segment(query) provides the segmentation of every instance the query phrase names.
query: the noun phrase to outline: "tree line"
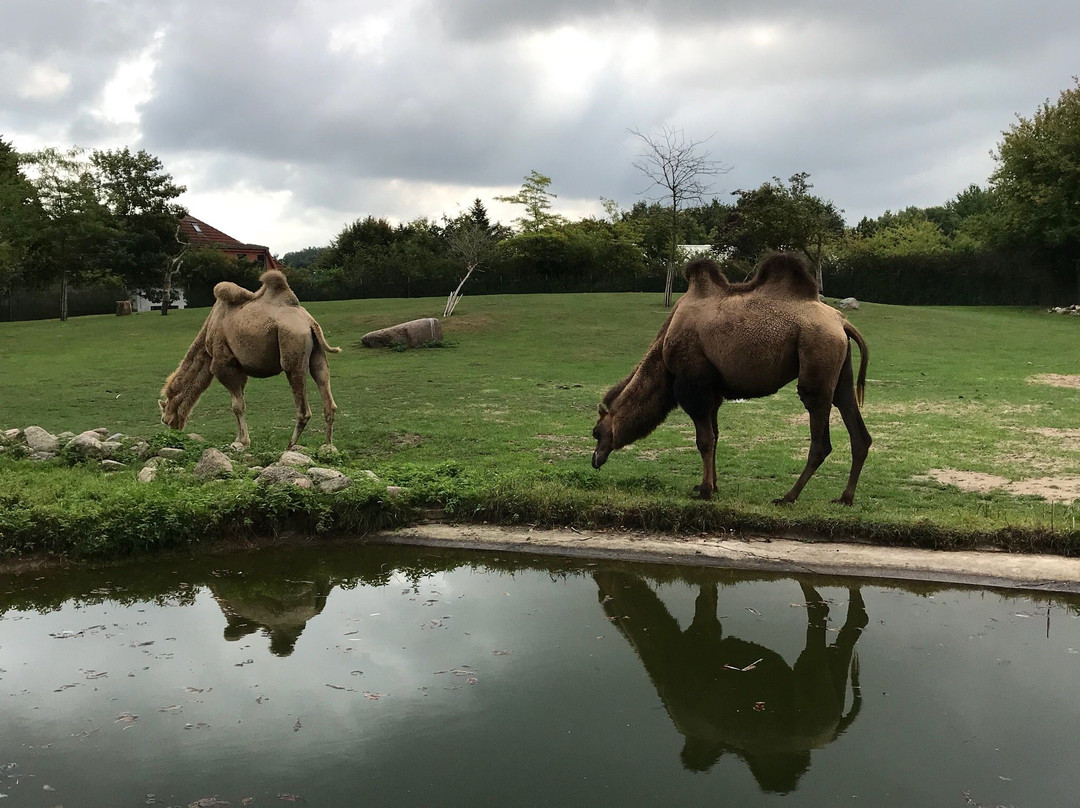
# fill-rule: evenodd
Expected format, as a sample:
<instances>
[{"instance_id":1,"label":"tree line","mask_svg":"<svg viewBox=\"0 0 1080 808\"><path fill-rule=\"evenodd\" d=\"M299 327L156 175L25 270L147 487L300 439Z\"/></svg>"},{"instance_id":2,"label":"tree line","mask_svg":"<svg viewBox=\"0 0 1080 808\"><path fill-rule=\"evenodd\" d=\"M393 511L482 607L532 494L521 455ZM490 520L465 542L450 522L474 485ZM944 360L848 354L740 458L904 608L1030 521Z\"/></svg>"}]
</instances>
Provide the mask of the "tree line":
<instances>
[{"instance_id":1,"label":"tree line","mask_svg":"<svg viewBox=\"0 0 1080 808\"><path fill-rule=\"evenodd\" d=\"M676 264L687 256L675 252L674 245L703 245L720 259L731 278L747 276L762 253L775 249L799 250L808 258L827 294L853 293L882 302L1031 303L1077 297L1080 248L1080 81L1010 125L994 153L995 168L985 185L971 185L940 205L886 212L848 227L837 204L816 194L809 173L768 179L756 188L734 190L730 199L706 198L706 176L726 170L675 129L652 136L635 131L647 149L635 165L655 183L659 193L626 209L602 198L604 214L571 221L555 212L551 178L533 169L516 193L496 199L521 207L511 225L491 221L482 199L458 215L396 223L371 214L346 225L327 245L283 254L294 288L305 298L445 296L448 315L462 294L585 291L659 291L670 287ZM187 212L175 201L183 192L156 157L140 150L42 150L22 155L0 137L0 291L10 304L13 289L82 286L111 282L126 292L161 289L170 270L193 304L208 304L212 285L223 278L254 286L260 268L210 250L191 250L178 239L178 221ZM680 178L670 167L690 164L695 170ZM935 289L948 299L933 300Z\"/></svg>"}]
</instances>

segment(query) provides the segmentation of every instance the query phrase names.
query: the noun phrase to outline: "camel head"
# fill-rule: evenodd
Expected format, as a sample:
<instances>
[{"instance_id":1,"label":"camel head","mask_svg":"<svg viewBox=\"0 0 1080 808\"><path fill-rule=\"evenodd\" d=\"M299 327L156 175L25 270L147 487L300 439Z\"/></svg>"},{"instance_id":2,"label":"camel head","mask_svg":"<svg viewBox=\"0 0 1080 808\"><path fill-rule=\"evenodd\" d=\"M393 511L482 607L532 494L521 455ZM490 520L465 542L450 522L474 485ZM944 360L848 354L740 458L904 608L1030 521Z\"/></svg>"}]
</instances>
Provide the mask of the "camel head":
<instances>
[{"instance_id":1,"label":"camel head","mask_svg":"<svg viewBox=\"0 0 1080 808\"><path fill-rule=\"evenodd\" d=\"M186 411L179 405L180 401L177 397L168 397L163 400L159 399L158 402L161 413L161 422L165 425L172 429L177 430L183 429L186 424L189 411Z\"/></svg>"},{"instance_id":2,"label":"camel head","mask_svg":"<svg viewBox=\"0 0 1080 808\"><path fill-rule=\"evenodd\" d=\"M593 437L597 442L592 458L592 465L594 469L599 469L603 466L611 452L615 449L613 417L612 411L607 403L601 403L598 407L599 418L593 430Z\"/></svg>"}]
</instances>

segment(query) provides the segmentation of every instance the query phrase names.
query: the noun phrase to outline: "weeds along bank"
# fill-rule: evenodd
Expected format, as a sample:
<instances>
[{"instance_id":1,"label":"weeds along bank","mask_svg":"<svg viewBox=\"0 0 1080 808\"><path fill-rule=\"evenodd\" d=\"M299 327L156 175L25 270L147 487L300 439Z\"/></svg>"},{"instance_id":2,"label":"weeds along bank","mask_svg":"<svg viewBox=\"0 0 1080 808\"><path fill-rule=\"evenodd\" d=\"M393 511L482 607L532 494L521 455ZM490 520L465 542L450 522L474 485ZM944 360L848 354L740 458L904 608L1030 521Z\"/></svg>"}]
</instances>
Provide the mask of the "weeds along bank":
<instances>
[{"instance_id":1,"label":"weeds along bank","mask_svg":"<svg viewBox=\"0 0 1080 808\"><path fill-rule=\"evenodd\" d=\"M649 493L645 483L620 490L598 490L581 479L550 472L493 475L453 463L421 464L383 463L373 471L339 450L313 457L296 450L277 454L227 453L206 445L202 437L165 431L145 440L99 429L73 435L50 436L39 428L3 430L0 463L0 560L43 554L78 560L101 560L162 551L291 538L363 537L370 532L410 524L422 519L547 526L610 527L685 535L769 534L819 539L860 539L883 544L949 549L982 548L1074 555L1080 545L1076 532L1029 526L966 530L930 523L891 523L837 513L830 515L796 513L773 506L757 509L691 500L676 491ZM59 445L55 453L39 448L51 436Z\"/></svg>"}]
</instances>

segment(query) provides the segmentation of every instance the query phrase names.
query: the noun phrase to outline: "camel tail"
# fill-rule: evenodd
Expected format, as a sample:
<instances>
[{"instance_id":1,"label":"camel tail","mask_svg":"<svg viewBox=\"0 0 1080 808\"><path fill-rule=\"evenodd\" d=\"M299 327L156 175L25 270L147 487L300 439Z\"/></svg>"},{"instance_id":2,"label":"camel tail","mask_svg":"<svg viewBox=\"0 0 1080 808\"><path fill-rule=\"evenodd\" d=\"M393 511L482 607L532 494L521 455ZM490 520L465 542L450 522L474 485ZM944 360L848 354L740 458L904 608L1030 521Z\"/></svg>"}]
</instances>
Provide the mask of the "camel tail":
<instances>
[{"instance_id":1,"label":"camel tail","mask_svg":"<svg viewBox=\"0 0 1080 808\"><path fill-rule=\"evenodd\" d=\"M855 342L859 347L861 356L859 369L856 385L856 396L859 407L862 408L864 401L865 384L868 364L868 349L865 340L859 331L849 322L845 320L844 325L844 329L848 337Z\"/></svg>"},{"instance_id":2,"label":"camel tail","mask_svg":"<svg viewBox=\"0 0 1080 808\"><path fill-rule=\"evenodd\" d=\"M311 317L311 329L314 337L322 349L328 353L339 353L342 348L330 346L326 340L321 327L315 319Z\"/></svg>"}]
</instances>

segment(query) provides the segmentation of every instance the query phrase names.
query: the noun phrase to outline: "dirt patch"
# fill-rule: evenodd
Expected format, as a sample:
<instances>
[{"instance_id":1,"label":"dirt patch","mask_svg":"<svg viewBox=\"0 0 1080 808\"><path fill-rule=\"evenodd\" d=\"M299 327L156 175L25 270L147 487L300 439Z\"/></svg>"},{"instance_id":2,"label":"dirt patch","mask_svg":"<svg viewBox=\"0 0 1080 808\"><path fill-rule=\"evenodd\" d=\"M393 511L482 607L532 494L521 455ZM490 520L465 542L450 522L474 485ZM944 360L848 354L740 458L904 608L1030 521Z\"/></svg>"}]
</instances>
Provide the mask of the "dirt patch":
<instances>
[{"instance_id":1,"label":"dirt patch","mask_svg":"<svg viewBox=\"0 0 1080 808\"><path fill-rule=\"evenodd\" d=\"M581 456L585 454L591 454L592 443L591 439L585 436L575 435L539 434L535 437L550 444L539 448L539 455L550 458L563 459Z\"/></svg>"},{"instance_id":2,"label":"dirt patch","mask_svg":"<svg viewBox=\"0 0 1080 808\"><path fill-rule=\"evenodd\" d=\"M1080 375L1046 374L1039 374L1030 377L1026 380L1030 383L1040 384L1063 388L1080 389Z\"/></svg>"},{"instance_id":3,"label":"dirt patch","mask_svg":"<svg viewBox=\"0 0 1080 808\"><path fill-rule=\"evenodd\" d=\"M968 492L983 493L999 490L1014 496L1037 496L1047 501L1069 505L1080 498L1080 476L1049 476L1011 481L1007 478L996 475L952 469L932 469L925 475L918 475L914 479L923 481L932 480L942 484L956 487Z\"/></svg>"},{"instance_id":4,"label":"dirt patch","mask_svg":"<svg viewBox=\"0 0 1080 808\"><path fill-rule=\"evenodd\" d=\"M955 469L931 469L927 474L914 478L924 480L930 479L939 483L956 487L968 492L984 493L1007 486L1010 482L1007 478L995 475L976 472L963 471Z\"/></svg>"},{"instance_id":5,"label":"dirt patch","mask_svg":"<svg viewBox=\"0 0 1080 808\"><path fill-rule=\"evenodd\" d=\"M410 433L394 432L390 437L390 442L395 449L401 449L414 448L420 445L424 442L424 438L418 434Z\"/></svg>"}]
</instances>

